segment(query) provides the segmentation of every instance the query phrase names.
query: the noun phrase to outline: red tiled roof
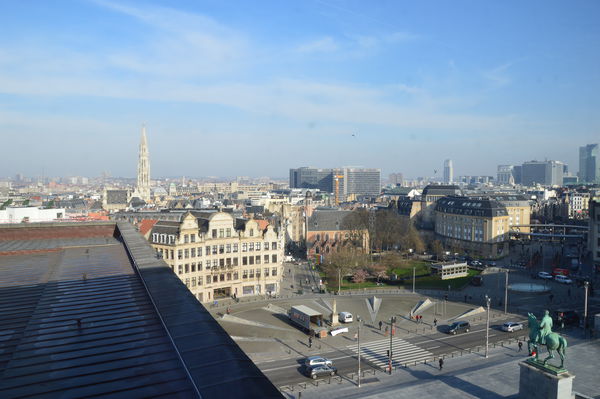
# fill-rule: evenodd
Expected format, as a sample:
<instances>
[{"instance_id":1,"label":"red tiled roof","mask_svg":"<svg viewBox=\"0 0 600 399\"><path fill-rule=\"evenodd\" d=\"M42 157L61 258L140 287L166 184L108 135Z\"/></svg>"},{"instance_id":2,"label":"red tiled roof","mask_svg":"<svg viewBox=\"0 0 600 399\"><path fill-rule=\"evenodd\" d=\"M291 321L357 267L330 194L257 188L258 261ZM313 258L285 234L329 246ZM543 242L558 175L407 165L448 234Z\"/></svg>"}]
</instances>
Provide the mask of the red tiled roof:
<instances>
[{"instance_id":1,"label":"red tiled roof","mask_svg":"<svg viewBox=\"0 0 600 399\"><path fill-rule=\"evenodd\" d=\"M140 233L145 236L152 228L158 221L157 219L145 219L140 222L138 226L139 230Z\"/></svg>"}]
</instances>

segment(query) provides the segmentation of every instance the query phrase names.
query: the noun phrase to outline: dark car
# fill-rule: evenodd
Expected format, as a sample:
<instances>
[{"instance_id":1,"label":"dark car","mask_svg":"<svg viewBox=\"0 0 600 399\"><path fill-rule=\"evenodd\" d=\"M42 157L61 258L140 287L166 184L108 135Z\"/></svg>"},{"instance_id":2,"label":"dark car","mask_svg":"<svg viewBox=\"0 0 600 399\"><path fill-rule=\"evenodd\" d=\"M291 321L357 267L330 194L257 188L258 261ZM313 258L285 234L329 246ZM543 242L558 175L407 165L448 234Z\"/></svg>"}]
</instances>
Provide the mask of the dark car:
<instances>
[{"instance_id":1,"label":"dark car","mask_svg":"<svg viewBox=\"0 0 600 399\"><path fill-rule=\"evenodd\" d=\"M470 326L469 322L465 321L457 321L450 325L448 330L448 334L456 335L456 334L465 332L469 332L470 328Z\"/></svg>"},{"instance_id":2,"label":"dark car","mask_svg":"<svg viewBox=\"0 0 600 399\"><path fill-rule=\"evenodd\" d=\"M578 325L580 320L579 316L575 311L571 310L555 310L553 319L557 321L557 325Z\"/></svg>"},{"instance_id":3,"label":"dark car","mask_svg":"<svg viewBox=\"0 0 600 399\"><path fill-rule=\"evenodd\" d=\"M317 365L319 366L306 367L305 372L306 376L311 378L316 379L321 376L333 376L337 373L337 369L333 366L321 365Z\"/></svg>"}]
</instances>

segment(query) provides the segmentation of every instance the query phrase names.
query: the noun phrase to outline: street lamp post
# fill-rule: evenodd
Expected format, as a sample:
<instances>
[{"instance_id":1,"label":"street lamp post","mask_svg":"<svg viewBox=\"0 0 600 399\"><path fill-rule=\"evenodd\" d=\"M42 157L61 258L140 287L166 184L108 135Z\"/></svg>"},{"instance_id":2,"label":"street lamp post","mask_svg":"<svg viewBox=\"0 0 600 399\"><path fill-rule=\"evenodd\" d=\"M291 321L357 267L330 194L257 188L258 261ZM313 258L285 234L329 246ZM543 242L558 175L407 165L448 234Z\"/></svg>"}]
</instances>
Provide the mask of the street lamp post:
<instances>
[{"instance_id":1,"label":"street lamp post","mask_svg":"<svg viewBox=\"0 0 600 399\"><path fill-rule=\"evenodd\" d=\"M341 268L338 268L338 295L340 295L341 291Z\"/></svg>"},{"instance_id":2,"label":"street lamp post","mask_svg":"<svg viewBox=\"0 0 600 399\"><path fill-rule=\"evenodd\" d=\"M395 316L391 316L390 323L390 346L388 359L389 363L389 372L390 376L392 374L393 350L393 337L395 330L395 326L396 318Z\"/></svg>"},{"instance_id":3,"label":"street lamp post","mask_svg":"<svg viewBox=\"0 0 600 399\"><path fill-rule=\"evenodd\" d=\"M584 281L584 325L583 323L584 332L586 331L587 323L588 297L588 291L589 283L588 281Z\"/></svg>"},{"instance_id":4,"label":"street lamp post","mask_svg":"<svg viewBox=\"0 0 600 399\"><path fill-rule=\"evenodd\" d=\"M505 290L504 309L504 313L507 314L508 295L508 270L506 270L505 275Z\"/></svg>"},{"instance_id":5,"label":"street lamp post","mask_svg":"<svg viewBox=\"0 0 600 399\"><path fill-rule=\"evenodd\" d=\"M360 333L361 319L359 315L357 315L358 327L357 337L358 345L358 387L362 386L361 385L361 358L360 337Z\"/></svg>"},{"instance_id":6,"label":"street lamp post","mask_svg":"<svg viewBox=\"0 0 600 399\"><path fill-rule=\"evenodd\" d=\"M486 343L485 358L488 358L489 342L489 332L490 312L490 305L491 299L486 293L485 300L486 298L487 312L486 333Z\"/></svg>"},{"instance_id":7,"label":"street lamp post","mask_svg":"<svg viewBox=\"0 0 600 399\"><path fill-rule=\"evenodd\" d=\"M415 293L415 285L416 271L416 267L413 267L413 280L412 289L412 293Z\"/></svg>"}]
</instances>

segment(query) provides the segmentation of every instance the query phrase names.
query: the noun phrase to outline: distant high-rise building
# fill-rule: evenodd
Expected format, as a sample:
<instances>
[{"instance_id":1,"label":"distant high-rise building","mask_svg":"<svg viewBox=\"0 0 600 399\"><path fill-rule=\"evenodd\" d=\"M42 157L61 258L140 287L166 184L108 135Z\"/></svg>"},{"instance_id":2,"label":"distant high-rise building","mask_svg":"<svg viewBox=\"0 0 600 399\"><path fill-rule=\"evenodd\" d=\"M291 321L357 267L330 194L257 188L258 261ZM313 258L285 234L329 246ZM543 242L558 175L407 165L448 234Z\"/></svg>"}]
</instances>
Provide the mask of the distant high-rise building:
<instances>
[{"instance_id":1,"label":"distant high-rise building","mask_svg":"<svg viewBox=\"0 0 600 399\"><path fill-rule=\"evenodd\" d=\"M139 155L137 173L137 180L136 193L142 200L147 201L150 199L150 170L149 157L147 145L146 131L145 126L142 129L142 134L139 149Z\"/></svg>"},{"instance_id":2,"label":"distant high-rise building","mask_svg":"<svg viewBox=\"0 0 600 399\"><path fill-rule=\"evenodd\" d=\"M404 185L404 181L403 174L401 173L394 173L390 174L388 179L390 184L394 186L402 186Z\"/></svg>"},{"instance_id":3,"label":"distant high-rise building","mask_svg":"<svg viewBox=\"0 0 600 399\"><path fill-rule=\"evenodd\" d=\"M290 169L290 188L303 188L318 189L324 192L330 193L334 192L334 186L333 169L321 169L310 167L300 167L302 168Z\"/></svg>"},{"instance_id":4,"label":"distant high-rise building","mask_svg":"<svg viewBox=\"0 0 600 399\"><path fill-rule=\"evenodd\" d=\"M381 190L381 169L350 168L343 168L344 182L343 192L346 198L350 195L371 195L376 196L380 194Z\"/></svg>"},{"instance_id":5,"label":"distant high-rise building","mask_svg":"<svg viewBox=\"0 0 600 399\"><path fill-rule=\"evenodd\" d=\"M565 167L565 164L559 161L554 161L531 161L523 163L521 171L521 184L528 186L531 186L537 184L548 186L562 186Z\"/></svg>"},{"instance_id":6,"label":"distant high-rise building","mask_svg":"<svg viewBox=\"0 0 600 399\"><path fill-rule=\"evenodd\" d=\"M447 183L452 183L453 181L453 163L451 159L448 159L444 161L444 182Z\"/></svg>"},{"instance_id":7,"label":"distant high-rise building","mask_svg":"<svg viewBox=\"0 0 600 399\"><path fill-rule=\"evenodd\" d=\"M513 165L498 165L497 172L497 183L501 185L508 185L515 184L515 180L513 175L514 171L514 169Z\"/></svg>"},{"instance_id":8,"label":"distant high-rise building","mask_svg":"<svg viewBox=\"0 0 600 399\"><path fill-rule=\"evenodd\" d=\"M600 148L599 144L588 144L590 145L583 146L579 148L579 181L583 183L600 183Z\"/></svg>"}]
</instances>

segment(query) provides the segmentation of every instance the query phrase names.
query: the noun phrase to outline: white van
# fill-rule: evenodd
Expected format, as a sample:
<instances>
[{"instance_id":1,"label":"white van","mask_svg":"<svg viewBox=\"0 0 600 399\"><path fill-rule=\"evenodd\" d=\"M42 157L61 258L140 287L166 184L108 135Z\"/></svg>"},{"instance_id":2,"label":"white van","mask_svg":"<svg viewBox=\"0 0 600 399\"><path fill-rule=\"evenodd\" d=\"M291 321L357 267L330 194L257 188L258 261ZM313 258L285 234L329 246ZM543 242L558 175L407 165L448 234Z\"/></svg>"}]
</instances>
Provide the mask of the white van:
<instances>
[{"instance_id":1,"label":"white van","mask_svg":"<svg viewBox=\"0 0 600 399\"><path fill-rule=\"evenodd\" d=\"M340 312L339 315L339 321L345 323L349 323L353 322L353 316L351 313L347 312Z\"/></svg>"}]
</instances>

